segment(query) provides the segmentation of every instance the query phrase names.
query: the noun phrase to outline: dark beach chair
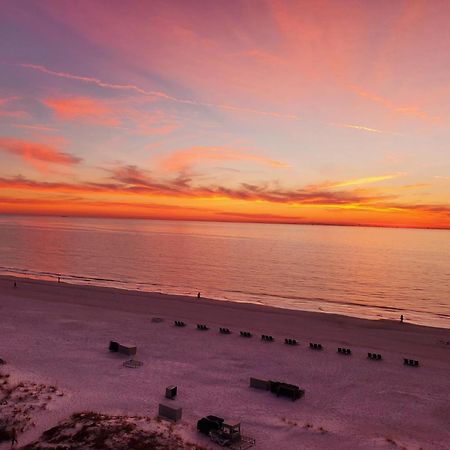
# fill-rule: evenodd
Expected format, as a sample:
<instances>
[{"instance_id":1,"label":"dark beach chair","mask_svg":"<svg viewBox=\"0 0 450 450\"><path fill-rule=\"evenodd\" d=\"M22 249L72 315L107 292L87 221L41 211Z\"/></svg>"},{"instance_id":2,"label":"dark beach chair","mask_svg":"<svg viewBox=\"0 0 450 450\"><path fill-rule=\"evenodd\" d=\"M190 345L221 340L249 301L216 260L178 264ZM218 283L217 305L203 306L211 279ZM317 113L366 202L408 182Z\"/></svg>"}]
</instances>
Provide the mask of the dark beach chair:
<instances>
[{"instance_id":1,"label":"dark beach chair","mask_svg":"<svg viewBox=\"0 0 450 450\"><path fill-rule=\"evenodd\" d=\"M223 327L219 328L219 332L222 334L229 334L232 332L227 328L221 328Z\"/></svg>"},{"instance_id":2,"label":"dark beach chair","mask_svg":"<svg viewBox=\"0 0 450 450\"><path fill-rule=\"evenodd\" d=\"M404 365L406 365L414 367L418 367L419 365L419 361L410 359L404 358Z\"/></svg>"},{"instance_id":3,"label":"dark beach chair","mask_svg":"<svg viewBox=\"0 0 450 450\"><path fill-rule=\"evenodd\" d=\"M377 360L381 360L382 358L381 354L372 353L368 353L368 359Z\"/></svg>"},{"instance_id":4,"label":"dark beach chair","mask_svg":"<svg viewBox=\"0 0 450 450\"><path fill-rule=\"evenodd\" d=\"M243 337L248 337L246 338L252 337L252 333L247 331L240 331L240 336Z\"/></svg>"},{"instance_id":5,"label":"dark beach chair","mask_svg":"<svg viewBox=\"0 0 450 450\"><path fill-rule=\"evenodd\" d=\"M261 340L269 342L273 342L274 340L273 336L269 335L261 335Z\"/></svg>"},{"instance_id":6,"label":"dark beach chair","mask_svg":"<svg viewBox=\"0 0 450 450\"><path fill-rule=\"evenodd\" d=\"M207 326L208 325L202 324L197 324L197 328L198 330L202 330L205 331L209 329Z\"/></svg>"},{"instance_id":7,"label":"dark beach chair","mask_svg":"<svg viewBox=\"0 0 450 450\"><path fill-rule=\"evenodd\" d=\"M290 345L296 345L298 344L296 339L286 338L285 339L285 344Z\"/></svg>"},{"instance_id":8,"label":"dark beach chair","mask_svg":"<svg viewBox=\"0 0 450 450\"><path fill-rule=\"evenodd\" d=\"M323 350L323 348L321 344L317 343L310 343L309 345L310 349L317 350Z\"/></svg>"},{"instance_id":9,"label":"dark beach chair","mask_svg":"<svg viewBox=\"0 0 450 450\"><path fill-rule=\"evenodd\" d=\"M178 320L174 321L175 326L179 327L183 327L187 325L182 321L176 321Z\"/></svg>"},{"instance_id":10,"label":"dark beach chair","mask_svg":"<svg viewBox=\"0 0 450 450\"><path fill-rule=\"evenodd\" d=\"M340 348L339 346L338 351L338 353L345 355L351 355L351 350L347 348Z\"/></svg>"}]
</instances>

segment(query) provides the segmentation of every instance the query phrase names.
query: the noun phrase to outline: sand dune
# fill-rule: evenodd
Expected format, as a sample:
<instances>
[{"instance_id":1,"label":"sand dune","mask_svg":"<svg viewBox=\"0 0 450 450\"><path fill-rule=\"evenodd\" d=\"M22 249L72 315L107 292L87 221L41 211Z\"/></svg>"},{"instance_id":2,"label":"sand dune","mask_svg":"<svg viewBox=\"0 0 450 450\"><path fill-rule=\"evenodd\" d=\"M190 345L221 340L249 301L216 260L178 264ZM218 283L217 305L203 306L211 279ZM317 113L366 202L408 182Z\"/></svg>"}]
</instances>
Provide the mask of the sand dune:
<instances>
[{"instance_id":1,"label":"sand dune","mask_svg":"<svg viewBox=\"0 0 450 450\"><path fill-rule=\"evenodd\" d=\"M14 290L12 278L2 277L0 281L0 355L7 363L0 371L10 373L9 382L13 385L22 382L54 386L65 394L44 408L30 412L35 425L19 435L19 444L24 445L38 438L41 433L77 411L95 411L105 414L155 417L167 385L176 384L179 390L178 398L171 404L183 407L183 419L173 428L189 441L208 447L209 441L195 430L196 420L205 415L213 414L241 422L244 433L256 438L256 449L445 449L450 447L450 345L450 330L417 326L412 324L386 321L370 321L342 316L295 311L203 299L18 279ZM305 397L295 402L248 387L250 377L279 380L298 385L307 391ZM136 369L125 368L122 363L127 357L106 351L110 339L137 344L137 357L144 365ZM403 366L403 357L419 360L419 368ZM335 351L342 346L352 348L352 356L340 355ZM320 342L324 348L323 352L308 349L309 342ZM367 351L382 354L382 361L367 360ZM275 342L261 342L260 334L274 335ZM285 337L297 339L299 346L284 345ZM196 323L205 323L211 328L207 331L197 331ZM240 338L240 329L253 332L252 338ZM175 319L186 321L187 326L180 328L172 326ZM220 335L218 327L229 327L233 334ZM152 321L156 316L164 320L159 322Z\"/></svg>"}]
</instances>

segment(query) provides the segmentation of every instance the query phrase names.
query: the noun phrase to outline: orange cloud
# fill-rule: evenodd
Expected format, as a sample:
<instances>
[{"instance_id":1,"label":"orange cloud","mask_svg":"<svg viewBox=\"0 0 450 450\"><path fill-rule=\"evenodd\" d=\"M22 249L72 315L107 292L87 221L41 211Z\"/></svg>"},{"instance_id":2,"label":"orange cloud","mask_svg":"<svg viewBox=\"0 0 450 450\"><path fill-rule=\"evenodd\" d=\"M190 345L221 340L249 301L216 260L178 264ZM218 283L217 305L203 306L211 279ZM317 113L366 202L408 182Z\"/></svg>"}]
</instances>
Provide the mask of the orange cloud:
<instances>
[{"instance_id":1,"label":"orange cloud","mask_svg":"<svg viewBox=\"0 0 450 450\"><path fill-rule=\"evenodd\" d=\"M47 164L72 165L79 163L82 159L68 153L62 152L51 145L36 142L11 138L0 138L0 151L4 151L21 157L26 162L39 170L46 171Z\"/></svg>"},{"instance_id":2,"label":"orange cloud","mask_svg":"<svg viewBox=\"0 0 450 450\"><path fill-rule=\"evenodd\" d=\"M87 97L72 97L70 98L49 99L43 100L44 104L51 109L58 118L66 120L73 120L80 119L92 121L98 124L110 126L115 126L120 123L118 119L113 116L113 111L103 102Z\"/></svg>"},{"instance_id":3,"label":"orange cloud","mask_svg":"<svg viewBox=\"0 0 450 450\"><path fill-rule=\"evenodd\" d=\"M195 163L205 161L247 161L275 168L288 168L289 165L272 159L256 155L242 151L229 149L224 147L206 147L198 146L176 151L167 156L160 159L159 164L165 170L173 172L179 172L187 169Z\"/></svg>"},{"instance_id":4,"label":"orange cloud","mask_svg":"<svg viewBox=\"0 0 450 450\"><path fill-rule=\"evenodd\" d=\"M17 199L19 204L24 192L30 192L37 196L35 201L44 200L41 193L48 193L54 195L77 194L75 198L70 198L64 206L55 207L59 211L63 211L70 214L72 202L103 205L100 212L89 206L89 214L130 217L157 217L143 210L150 199L154 202L162 201L174 203L182 208L190 208L198 205L201 210L195 217L181 213L176 217L185 219L190 218L205 219L204 211L210 211L209 220L219 219L226 220L323 223L360 224L388 226L429 226L439 228L450 228L450 207L445 204L400 203L397 195L383 195L376 192L356 190L348 191L311 190L310 188L286 189L272 188L262 185L242 184L233 188L218 185L198 186L188 177L179 176L168 180L158 180L134 166L122 166L113 170L109 181L101 183L76 183L35 181L23 177L7 178L0 178L0 188L9 193L9 198ZM77 214L78 208L75 204L72 214ZM21 210L18 205L15 210ZM29 211L24 206L23 211ZM226 212L221 211L225 206ZM108 203L111 207L108 211Z\"/></svg>"}]
</instances>

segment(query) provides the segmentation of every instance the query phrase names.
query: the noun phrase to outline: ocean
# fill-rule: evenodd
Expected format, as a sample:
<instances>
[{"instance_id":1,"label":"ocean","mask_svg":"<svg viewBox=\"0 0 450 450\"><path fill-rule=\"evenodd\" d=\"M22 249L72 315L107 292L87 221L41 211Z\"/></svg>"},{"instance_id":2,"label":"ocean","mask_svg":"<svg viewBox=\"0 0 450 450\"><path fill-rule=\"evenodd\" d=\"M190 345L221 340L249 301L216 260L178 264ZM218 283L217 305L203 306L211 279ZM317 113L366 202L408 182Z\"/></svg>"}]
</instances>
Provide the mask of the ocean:
<instances>
[{"instance_id":1,"label":"ocean","mask_svg":"<svg viewBox=\"0 0 450 450\"><path fill-rule=\"evenodd\" d=\"M55 280L60 276L61 281L194 296L199 292L204 297L310 311L319 311L373 319L398 319L402 313L408 322L450 328L450 232L442 230L404 229L302 225L262 224L53 217L0 216L0 274Z\"/></svg>"}]
</instances>

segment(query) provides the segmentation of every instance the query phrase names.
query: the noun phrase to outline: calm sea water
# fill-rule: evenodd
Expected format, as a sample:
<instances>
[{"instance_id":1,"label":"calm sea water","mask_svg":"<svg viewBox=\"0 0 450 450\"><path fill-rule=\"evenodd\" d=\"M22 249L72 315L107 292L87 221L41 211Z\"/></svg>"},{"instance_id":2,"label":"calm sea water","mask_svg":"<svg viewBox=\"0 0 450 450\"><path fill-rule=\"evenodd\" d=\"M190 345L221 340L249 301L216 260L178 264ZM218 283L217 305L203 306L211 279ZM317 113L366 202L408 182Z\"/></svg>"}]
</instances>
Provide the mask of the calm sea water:
<instances>
[{"instance_id":1,"label":"calm sea water","mask_svg":"<svg viewBox=\"0 0 450 450\"><path fill-rule=\"evenodd\" d=\"M450 328L450 235L449 231L343 227L130 220L0 216L0 273L50 279L54 279L59 273L66 282L111 286L148 291L194 295L199 291L206 297L295 309L329 312L361 317L398 319L401 313L412 322Z\"/></svg>"}]
</instances>

